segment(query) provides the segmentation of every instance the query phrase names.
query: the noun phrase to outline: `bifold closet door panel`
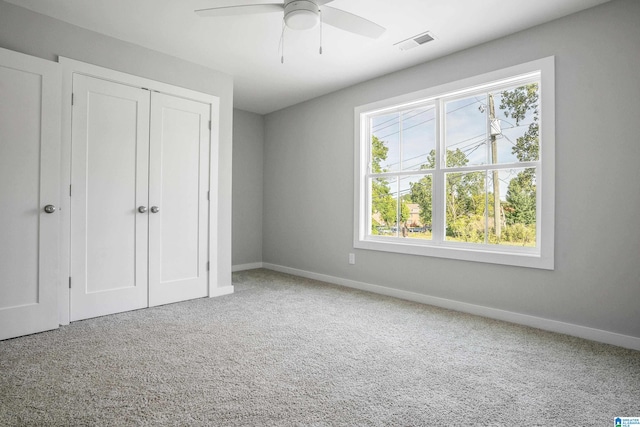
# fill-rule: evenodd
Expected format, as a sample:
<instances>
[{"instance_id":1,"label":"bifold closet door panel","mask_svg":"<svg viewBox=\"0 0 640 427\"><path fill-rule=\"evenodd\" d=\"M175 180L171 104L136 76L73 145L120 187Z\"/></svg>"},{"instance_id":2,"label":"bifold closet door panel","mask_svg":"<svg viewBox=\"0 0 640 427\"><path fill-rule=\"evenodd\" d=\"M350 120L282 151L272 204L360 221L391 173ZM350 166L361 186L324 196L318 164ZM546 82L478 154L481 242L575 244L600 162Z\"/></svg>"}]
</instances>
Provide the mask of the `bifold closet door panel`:
<instances>
[{"instance_id":1,"label":"bifold closet door panel","mask_svg":"<svg viewBox=\"0 0 640 427\"><path fill-rule=\"evenodd\" d=\"M59 283L60 219L60 140L61 76L58 64L0 48L0 336L0 340L57 328L57 287Z\"/></svg>"},{"instance_id":2,"label":"bifold closet door panel","mask_svg":"<svg viewBox=\"0 0 640 427\"><path fill-rule=\"evenodd\" d=\"M150 207L149 222L149 305L152 306L201 297L208 296L208 202L210 121L210 105L164 94L153 92L151 105L150 188L149 201Z\"/></svg>"},{"instance_id":3,"label":"bifold closet door panel","mask_svg":"<svg viewBox=\"0 0 640 427\"><path fill-rule=\"evenodd\" d=\"M71 320L76 320L147 307L148 301L147 247L148 239L148 207L149 119L150 97L149 91L74 73L73 80L74 102L72 116L72 151L71 244Z\"/></svg>"}]
</instances>

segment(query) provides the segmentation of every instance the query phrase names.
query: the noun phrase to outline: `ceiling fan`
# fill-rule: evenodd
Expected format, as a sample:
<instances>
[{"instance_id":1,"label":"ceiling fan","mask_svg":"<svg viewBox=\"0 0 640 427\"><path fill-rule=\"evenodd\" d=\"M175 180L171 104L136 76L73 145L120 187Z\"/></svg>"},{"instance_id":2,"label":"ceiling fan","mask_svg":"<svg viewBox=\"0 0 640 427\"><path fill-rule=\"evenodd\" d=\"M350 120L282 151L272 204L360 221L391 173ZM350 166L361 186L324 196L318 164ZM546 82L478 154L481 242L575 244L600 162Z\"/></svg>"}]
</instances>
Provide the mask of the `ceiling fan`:
<instances>
[{"instance_id":1,"label":"ceiling fan","mask_svg":"<svg viewBox=\"0 0 640 427\"><path fill-rule=\"evenodd\" d=\"M385 28L371 21L348 12L327 6L332 0L283 0L279 2L223 6L201 9L195 11L199 16L206 17L241 15L265 13L284 13L284 25L293 30L305 30L313 28L320 23L325 24L356 34L371 38L378 38L385 32Z\"/></svg>"}]
</instances>

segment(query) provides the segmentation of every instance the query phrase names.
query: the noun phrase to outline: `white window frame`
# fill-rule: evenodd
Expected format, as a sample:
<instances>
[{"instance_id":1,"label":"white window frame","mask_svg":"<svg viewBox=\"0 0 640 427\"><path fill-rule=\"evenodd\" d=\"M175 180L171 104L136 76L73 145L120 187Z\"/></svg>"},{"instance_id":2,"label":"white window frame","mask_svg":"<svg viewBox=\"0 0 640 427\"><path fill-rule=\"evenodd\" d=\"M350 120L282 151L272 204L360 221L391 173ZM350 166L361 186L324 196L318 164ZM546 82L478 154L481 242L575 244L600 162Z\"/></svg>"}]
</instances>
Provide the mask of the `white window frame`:
<instances>
[{"instance_id":1,"label":"white window frame","mask_svg":"<svg viewBox=\"0 0 640 427\"><path fill-rule=\"evenodd\" d=\"M355 180L354 203L354 248L363 249L507 265L554 270L555 168L555 100L554 57L549 57L407 94L355 107ZM431 101L436 102L443 98L449 98L478 90L512 83L516 84L535 75L539 80L540 124L540 158L538 162L517 163L519 168L529 167L534 163L537 168L536 183L537 206L536 225L536 248L488 244L455 242L444 240L444 200L443 177L447 170L439 166L444 160L444 140L438 136L436 140L436 157L441 160L436 165L433 179L434 203L432 240L414 239L371 235L371 209L368 182L371 142L369 118L382 113L401 109ZM467 166L469 170L514 168L513 164L497 165ZM442 118L436 117L440 127Z\"/></svg>"}]
</instances>

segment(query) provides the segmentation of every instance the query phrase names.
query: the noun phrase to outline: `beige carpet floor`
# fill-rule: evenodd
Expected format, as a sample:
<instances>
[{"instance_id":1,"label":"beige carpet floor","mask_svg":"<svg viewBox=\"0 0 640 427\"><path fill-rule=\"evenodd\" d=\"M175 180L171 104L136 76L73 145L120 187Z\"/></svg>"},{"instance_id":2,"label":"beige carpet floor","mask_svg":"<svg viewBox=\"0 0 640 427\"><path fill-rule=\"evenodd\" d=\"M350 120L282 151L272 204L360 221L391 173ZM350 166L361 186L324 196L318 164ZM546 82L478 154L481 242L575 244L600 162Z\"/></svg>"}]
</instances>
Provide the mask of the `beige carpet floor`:
<instances>
[{"instance_id":1,"label":"beige carpet floor","mask_svg":"<svg viewBox=\"0 0 640 427\"><path fill-rule=\"evenodd\" d=\"M611 426L615 416L640 416L640 352L620 348L313 281L264 270L234 273L235 294L213 299L202 299L77 322L53 331L0 342L0 425L103 426L169 425L174 426L476 426Z\"/></svg>"}]
</instances>

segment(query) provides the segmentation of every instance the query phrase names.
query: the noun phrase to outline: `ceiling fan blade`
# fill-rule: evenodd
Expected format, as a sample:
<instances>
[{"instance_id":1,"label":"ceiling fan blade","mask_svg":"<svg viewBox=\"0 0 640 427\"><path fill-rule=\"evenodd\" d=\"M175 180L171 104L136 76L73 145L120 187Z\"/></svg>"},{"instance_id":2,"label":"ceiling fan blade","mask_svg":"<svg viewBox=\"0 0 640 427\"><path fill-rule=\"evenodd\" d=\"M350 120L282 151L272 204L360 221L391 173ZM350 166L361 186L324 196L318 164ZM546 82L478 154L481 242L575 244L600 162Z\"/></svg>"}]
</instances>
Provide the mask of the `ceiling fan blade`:
<instances>
[{"instance_id":1,"label":"ceiling fan blade","mask_svg":"<svg viewBox=\"0 0 640 427\"><path fill-rule=\"evenodd\" d=\"M271 4L258 4L235 6L220 7L203 9L196 10L195 13L202 17L221 16L243 15L264 13L279 12L283 12L284 7L282 3L273 3Z\"/></svg>"},{"instance_id":2,"label":"ceiling fan blade","mask_svg":"<svg viewBox=\"0 0 640 427\"><path fill-rule=\"evenodd\" d=\"M373 22L361 17L345 11L326 6L321 8L322 14L322 19L323 23L327 24L346 31L374 39L380 37L386 30L385 28Z\"/></svg>"}]
</instances>

